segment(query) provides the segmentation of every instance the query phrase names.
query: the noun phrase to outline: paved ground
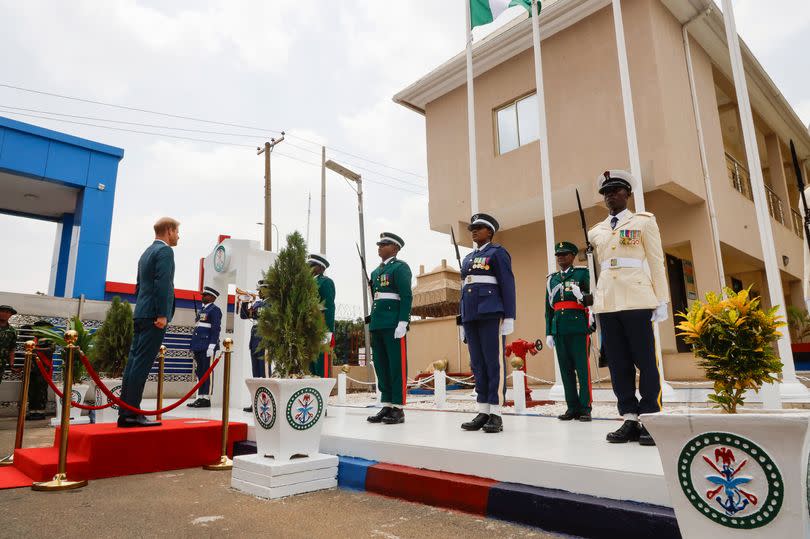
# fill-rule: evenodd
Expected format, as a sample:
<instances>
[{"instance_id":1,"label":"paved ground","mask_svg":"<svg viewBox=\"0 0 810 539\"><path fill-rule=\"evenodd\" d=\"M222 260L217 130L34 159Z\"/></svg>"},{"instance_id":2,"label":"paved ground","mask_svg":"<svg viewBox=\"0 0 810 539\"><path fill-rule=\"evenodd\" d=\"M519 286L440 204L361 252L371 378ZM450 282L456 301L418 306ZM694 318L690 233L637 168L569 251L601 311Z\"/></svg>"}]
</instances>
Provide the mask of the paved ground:
<instances>
[{"instance_id":1,"label":"paved ground","mask_svg":"<svg viewBox=\"0 0 810 539\"><path fill-rule=\"evenodd\" d=\"M360 492L331 490L272 501L255 498L229 489L230 473L189 469L93 481L83 489L58 493L38 493L26 488L0 491L1 520L0 537L102 536L107 537L227 537L255 536L293 538L347 537L396 539L433 537L475 539L535 537L539 539L561 537L535 529ZM54 430L37 421L26 430L25 446L51 445ZM15 421L3 417L0 421L0 454L6 454L13 445Z\"/></svg>"}]
</instances>

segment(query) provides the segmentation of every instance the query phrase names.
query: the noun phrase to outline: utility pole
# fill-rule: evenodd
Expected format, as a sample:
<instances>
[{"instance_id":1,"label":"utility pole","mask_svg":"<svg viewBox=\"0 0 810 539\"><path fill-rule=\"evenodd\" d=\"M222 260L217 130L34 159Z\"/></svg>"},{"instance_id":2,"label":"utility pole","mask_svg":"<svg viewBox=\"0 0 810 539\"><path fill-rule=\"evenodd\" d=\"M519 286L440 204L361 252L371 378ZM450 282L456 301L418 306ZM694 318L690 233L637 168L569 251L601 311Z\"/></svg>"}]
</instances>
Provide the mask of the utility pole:
<instances>
[{"instance_id":1,"label":"utility pole","mask_svg":"<svg viewBox=\"0 0 810 539\"><path fill-rule=\"evenodd\" d=\"M326 150L325 146L322 146L322 159L321 182L321 195L320 218L320 253L324 255L326 254L326 164Z\"/></svg>"},{"instance_id":2,"label":"utility pole","mask_svg":"<svg viewBox=\"0 0 810 539\"><path fill-rule=\"evenodd\" d=\"M310 234L311 209L311 190L308 195L308 202L307 219L306 238L307 246L309 246Z\"/></svg>"},{"instance_id":3,"label":"utility pole","mask_svg":"<svg viewBox=\"0 0 810 539\"><path fill-rule=\"evenodd\" d=\"M282 130L280 139L271 138L269 142L265 142L264 147L257 147L257 155L265 154L265 201L264 224L264 250L268 251L272 251L271 191L271 162L270 158L273 150L276 145L284 140L285 133Z\"/></svg>"}]
</instances>

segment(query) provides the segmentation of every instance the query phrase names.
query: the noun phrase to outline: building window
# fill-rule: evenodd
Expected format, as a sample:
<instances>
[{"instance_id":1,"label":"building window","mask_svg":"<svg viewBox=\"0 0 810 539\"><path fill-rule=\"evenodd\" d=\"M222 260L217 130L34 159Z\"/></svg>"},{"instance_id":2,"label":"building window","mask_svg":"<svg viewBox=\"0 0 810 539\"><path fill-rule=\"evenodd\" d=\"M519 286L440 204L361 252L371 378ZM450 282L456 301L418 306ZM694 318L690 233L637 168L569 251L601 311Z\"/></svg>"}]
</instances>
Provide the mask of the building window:
<instances>
[{"instance_id":1,"label":"building window","mask_svg":"<svg viewBox=\"0 0 810 539\"><path fill-rule=\"evenodd\" d=\"M538 140L539 136L537 94L535 93L519 99L495 111L497 126L498 144L498 154L504 154L528 143Z\"/></svg>"}]
</instances>

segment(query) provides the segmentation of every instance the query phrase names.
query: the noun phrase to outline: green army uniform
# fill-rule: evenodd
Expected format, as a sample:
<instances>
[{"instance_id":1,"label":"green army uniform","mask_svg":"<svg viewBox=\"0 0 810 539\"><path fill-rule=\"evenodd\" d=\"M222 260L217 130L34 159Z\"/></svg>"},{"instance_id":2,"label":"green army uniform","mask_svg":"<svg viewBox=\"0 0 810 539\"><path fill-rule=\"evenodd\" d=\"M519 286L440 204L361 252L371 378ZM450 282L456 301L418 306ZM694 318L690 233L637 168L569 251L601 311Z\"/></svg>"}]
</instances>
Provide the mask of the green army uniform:
<instances>
[{"instance_id":1,"label":"green army uniform","mask_svg":"<svg viewBox=\"0 0 810 539\"><path fill-rule=\"evenodd\" d=\"M575 415L590 414L592 403L590 373L588 361L588 341L591 331L588 312L582 301L577 299L572 290L572 285L576 284L584 295L590 293L589 273L587 268L571 266L566 272L561 270L548 275L546 290L546 334L552 336L557 355L568 411L566 412ZM568 252L577 253L576 246L567 242L557 243L557 254Z\"/></svg>"},{"instance_id":2,"label":"green army uniform","mask_svg":"<svg viewBox=\"0 0 810 539\"><path fill-rule=\"evenodd\" d=\"M373 301L370 318L371 343L375 368L383 406L397 405L404 406L406 398L407 366L407 350L406 337L397 340L394 335L397 327L401 322L408 323L412 304L412 292L411 287L412 273L407 263L394 257L374 270L371 274Z\"/></svg>"},{"instance_id":3,"label":"green army uniform","mask_svg":"<svg viewBox=\"0 0 810 539\"><path fill-rule=\"evenodd\" d=\"M335 300L336 292L334 280L322 274L315 277L319 295L322 305L322 311L327 330L332 336L328 345L333 346L334 342L335 320ZM317 361L312 364L311 371L315 375L327 378L331 376L332 358L332 354L322 352L319 356ZM312 254L309 261L313 260Z\"/></svg>"},{"instance_id":4,"label":"green army uniform","mask_svg":"<svg viewBox=\"0 0 810 539\"><path fill-rule=\"evenodd\" d=\"M45 412L47 404L47 394L48 386L36 364L36 358L32 364L29 384L28 405L29 413L37 414ZM40 337L36 339L36 345L34 349L35 354L46 357L49 361L53 361L53 356L55 352L55 344L49 339ZM46 321L38 321L32 326L35 328L51 328L54 326Z\"/></svg>"},{"instance_id":5,"label":"green army uniform","mask_svg":"<svg viewBox=\"0 0 810 539\"><path fill-rule=\"evenodd\" d=\"M16 348L17 336L17 330L9 324L4 327L0 327L0 383L6 367L6 366L10 366L11 356L14 352Z\"/></svg>"}]
</instances>

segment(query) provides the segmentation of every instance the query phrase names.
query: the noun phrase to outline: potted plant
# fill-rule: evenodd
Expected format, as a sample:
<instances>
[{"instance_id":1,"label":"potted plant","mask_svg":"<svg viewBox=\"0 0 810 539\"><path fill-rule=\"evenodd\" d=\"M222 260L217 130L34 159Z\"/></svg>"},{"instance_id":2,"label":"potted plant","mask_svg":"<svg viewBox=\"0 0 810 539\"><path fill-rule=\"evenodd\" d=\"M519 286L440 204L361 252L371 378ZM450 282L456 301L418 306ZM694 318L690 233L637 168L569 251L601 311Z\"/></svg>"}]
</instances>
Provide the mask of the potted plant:
<instances>
[{"instance_id":1,"label":"potted plant","mask_svg":"<svg viewBox=\"0 0 810 539\"><path fill-rule=\"evenodd\" d=\"M777 314L777 308L761 309L759 297L753 297L749 289L737 292L725 288L725 299L714 293L706 294L706 302L695 302L686 313L678 313L680 334L691 347L708 379L714 383L714 393L707 397L716 409L676 411L642 415L642 421L656 440L673 507L683 537L808 537L810 530L808 514L807 470L809 413L797 410L742 410L748 391L758 392L764 384L778 382L781 362L774 348L784 322Z\"/></svg>"},{"instance_id":2,"label":"potted plant","mask_svg":"<svg viewBox=\"0 0 810 539\"><path fill-rule=\"evenodd\" d=\"M793 306L787 306L788 323L791 333L792 342L791 347L793 355L794 364L797 371L802 370L810 370L810 343L806 342L810 336L810 316L807 310Z\"/></svg>"},{"instance_id":3,"label":"potted plant","mask_svg":"<svg viewBox=\"0 0 810 539\"><path fill-rule=\"evenodd\" d=\"M78 317L73 317L68 322L66 328L34 327L33 332L36 337L50 340L60 351L60 356L63 363L68 360L69 355L65 338L65 331L74 330L78 333L75 345L86 355L93 350L95 334L86 329ZM87 372L76 351L74 355L72 392L71 401L82 403L90 387ZM70 415L71 423L76 421L82 416L82 410L71 406ZM61 416L61 399L56 398L56 422Z\"/></svg>"},{"instance_id":4,"label":"potted plant","mask_svg":"<svg viewBox=\"0 0 810 539\"><path fill-rule=\"evenodd\" d=\"M101 380L116 396L120 396L123 372L126 365L134 331L132 308L128 302L122 301L120 297L115 296L106 314L104 322L96 333L95 342L90 358L94 368L99 374ZM96 421L102 423L108 423L117 421L119 406L113 405L98 412ZM103 405L108 403L107 396L97 387L95 393L95 405Z\"/></svg>"},{"instance_id":5,"label":"potted plant","mask_svg":"<svg viewBox=\"0 0 810 539\"><path fill-rule=\"evenodd\" d=\"M329 395L335 383L335 379L309 376L310 366L322 349L326 328L320 308L320 301L316 285L306 261L307 257L306 245L300 233L294 232L287 237L286 247L279 252L277 259L265 274L267 301L268 305L261 310L258 325L258 331L273 367L274 378L253 378L245 380L251 393L255 421L258 454L273 458L277 461L285 461L294 456L315 456L319 450L321 427Z\"/></svg>"}]
</instances>

